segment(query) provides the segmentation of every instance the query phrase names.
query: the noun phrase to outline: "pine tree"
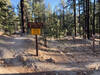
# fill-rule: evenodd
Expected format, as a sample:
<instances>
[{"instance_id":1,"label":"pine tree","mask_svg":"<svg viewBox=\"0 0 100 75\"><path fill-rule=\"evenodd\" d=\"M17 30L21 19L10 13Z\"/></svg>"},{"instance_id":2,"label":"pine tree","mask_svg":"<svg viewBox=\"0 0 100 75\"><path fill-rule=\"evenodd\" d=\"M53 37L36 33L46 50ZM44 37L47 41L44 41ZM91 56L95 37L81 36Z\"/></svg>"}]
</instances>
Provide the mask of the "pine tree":
<instances>
[{"instance_id":1,"label":"pine tree","mask_svg":"<svg viewBox=\"0 0 100 75\"><path fill-rule=\"evenodd\" d=\"M1 9L0 18L1 16L0 20L1 18L0 23L1 24L3 29L5 32L5 33L8 32L11 34L13 29L14 21L14 16L15 14L11 5L10 0L2 0L1 2L0 0L1 6L0 11Z\"/></svg>"}]
</instances>

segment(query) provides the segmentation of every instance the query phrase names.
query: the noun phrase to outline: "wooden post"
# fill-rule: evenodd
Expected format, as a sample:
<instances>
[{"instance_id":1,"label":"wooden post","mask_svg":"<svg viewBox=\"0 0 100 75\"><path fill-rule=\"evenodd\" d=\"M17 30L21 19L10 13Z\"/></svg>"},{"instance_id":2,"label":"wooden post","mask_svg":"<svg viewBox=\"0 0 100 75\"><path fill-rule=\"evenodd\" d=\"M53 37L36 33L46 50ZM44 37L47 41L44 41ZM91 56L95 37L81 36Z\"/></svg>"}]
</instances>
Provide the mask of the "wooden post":
<instances>
[{"instance_id":1,"label":"wooden post","mask_svg":"<svg viewBox=\"0 0 100 75\"><path fill-rule=\"evenodd\" d=\"M95 35L93 35L93 52L95 52Z\"/></svg>"},{"instance_id":2,"label":"wooden post","mask_svg":"<svg viewBox=\"0 0 100 75\"><path fill-rule=\"evenodd\" d=\"M47 47L47 40L45 36L44 39L44 46Z\"/></svg>"},{"instance_id":3,"label":"wooden post","mask_svg":"<svg viewBox=\"0 0 100 75\"><path fill-rule=\"evenodd\" d=\"M35 35L36 39L36 56L38 56L38 40L37 35Z\"/></svg>"}]
</instances>

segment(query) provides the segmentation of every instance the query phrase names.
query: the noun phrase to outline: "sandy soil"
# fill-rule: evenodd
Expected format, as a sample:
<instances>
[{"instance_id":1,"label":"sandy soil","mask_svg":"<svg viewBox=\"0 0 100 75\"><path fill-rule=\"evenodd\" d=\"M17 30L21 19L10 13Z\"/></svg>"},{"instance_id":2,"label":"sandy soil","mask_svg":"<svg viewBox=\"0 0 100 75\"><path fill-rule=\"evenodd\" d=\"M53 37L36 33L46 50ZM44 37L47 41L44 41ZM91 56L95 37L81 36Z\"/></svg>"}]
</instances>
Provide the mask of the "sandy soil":
<instances>
[{"instance_id":1,"label":"sandy soil","mask_svg":"<svg viewBox=\"0 0 100 75\"><path fill-rule=\"evenodd\" d=\"M95 53L93 52L92 47L92 41L90 40L83 40L79 38L76 38L76 40L74 40L70 37L69 37L62 39L58 40L54 39L48 39L48 48L44 47L43 41L40 38L39 41L39 57L35 56L35 40L33 36L26 36L22 37L18 36L11 36L13 37L8 36L0 35L0 75L8 74L11 75L47 75L99 75L100 71L99 72L100 66L100 56L99 54L100 46L99 42L100 40L97 40L95 44L96 44Z\"/></svg>"}]
</instances>

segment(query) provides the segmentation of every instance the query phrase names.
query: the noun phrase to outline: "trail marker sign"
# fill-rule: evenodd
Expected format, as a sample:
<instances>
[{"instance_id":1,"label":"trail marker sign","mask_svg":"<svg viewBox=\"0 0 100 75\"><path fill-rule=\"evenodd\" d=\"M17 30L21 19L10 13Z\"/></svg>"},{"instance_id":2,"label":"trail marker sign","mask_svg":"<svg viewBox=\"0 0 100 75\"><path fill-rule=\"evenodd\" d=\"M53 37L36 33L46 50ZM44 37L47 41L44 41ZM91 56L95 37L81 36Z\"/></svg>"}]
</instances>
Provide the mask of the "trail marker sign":
<instances>
[{"instance_id":1,"label":"trail marker sign","mask_svg":"<svg viewBox=\"0 0 100 75\"><path fill-rule=\"evenodd\" d=\"M38 56L38 36L36 36L41 34L41 28L43 27L43 23L37 22L28 22L28 24L31 29L31 34L34 35L35 35L36 39L36 56Z\"/></svg>"},{"instance_id":2,"label":"trail marker sign","mask_svg":"<svg viewBox=\"0 0 100 75\"><path fill-rule=\"evenodd\" d=\"M40 35L41 33L41 28L43 27L43 23L39 22L29 22L28 24L31 29L31 34L34 35Z\"/></svg>"},{"instance_id":3,"label":"trail marker sign","mask_svg":"<svg viewBox=\"0 0 100 75\"><path fill-rule=\"evenodd\" d=\"M41 33L41 29L39 28L31 28L31 34L34 35L40 35Z\"/></svg>"}]
</instances>

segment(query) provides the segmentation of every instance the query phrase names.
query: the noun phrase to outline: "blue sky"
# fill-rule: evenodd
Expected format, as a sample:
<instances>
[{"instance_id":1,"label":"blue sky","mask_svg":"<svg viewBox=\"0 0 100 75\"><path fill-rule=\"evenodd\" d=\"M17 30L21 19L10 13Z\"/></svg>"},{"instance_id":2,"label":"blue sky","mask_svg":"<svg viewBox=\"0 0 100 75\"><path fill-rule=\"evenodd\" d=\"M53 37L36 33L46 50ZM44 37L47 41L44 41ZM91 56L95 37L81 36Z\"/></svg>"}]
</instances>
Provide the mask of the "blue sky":
<instances>
[{"instance_id":1,"label":"blue sky","mask_svg":"<svg viewBox=\"0 0 100 75\"><path fill-rule=\"evenodd\" d=\"M47 7L48 3L51 5L52 10L54 10L55 6L59 4L60 0L45 0L45 4ZM12 6L15 8L17 8L17 4L21 1L19 0L11 0ZM15 12L18 12L16 11L18 10L14 9Z\"/></svg>"},{"instance_id":2,"label":"blue sky","mask_svg":"<svg viewBox=\"0 0 100 75\"><path fill-rule=\"evenodd\" d=\"M60 0L44 0L45 2L45 6L48 6L48 2L50 5L52 10L54 10L55 6L59 4L60 2ZM14 11L17 12L17 8L16 10L18 3L21 1L19 0L11 0L12 6L15 8ZM92 0L91 0L92 2L94 1Z\"/></svg>"},{"instance_id":3,"label":"blue sky","mask_svg":"<svg viewBox=\"0 0 100 75\"><path fill-rule=\"evenodd\" d=\"M45 4L47 7L48 3L51 5L52 11L55 7L55 6L59 4L60 2L60 0L45 0Z\"/></svg>"}]
</instances>

